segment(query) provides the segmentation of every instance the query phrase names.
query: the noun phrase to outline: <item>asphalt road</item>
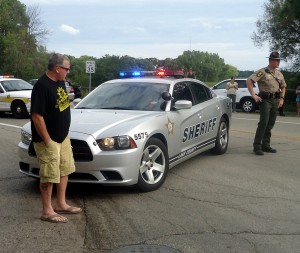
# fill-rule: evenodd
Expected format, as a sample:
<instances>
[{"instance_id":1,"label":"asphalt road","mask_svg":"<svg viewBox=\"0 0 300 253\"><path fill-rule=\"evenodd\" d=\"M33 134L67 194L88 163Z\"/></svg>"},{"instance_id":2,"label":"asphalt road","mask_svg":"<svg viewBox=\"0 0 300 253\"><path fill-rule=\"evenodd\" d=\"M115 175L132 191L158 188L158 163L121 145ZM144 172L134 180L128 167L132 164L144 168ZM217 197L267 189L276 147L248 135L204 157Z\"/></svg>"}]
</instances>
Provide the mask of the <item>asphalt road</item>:
<instances>
[{"instance_id":1,"label":"asphalt road","mask_svg":"<svg viewBox=\"0 0 300 253\"><path fill-rule=\"evenodd\" d=\"M172 169L164 185L159 190L148 193L140 193L131 188L115 188L90 185L69 184L67 194L71 204L81 206L84 210L82 214L68 216L69 222L65 224L44 223L39 219L41 206L37 181L18 172L17 144L20 138L20 127L29 120L18 120L8 116L0 117L0 157L1 161L0 178L0 238L1 252L75 252L101 252L108 253L126 246L139 244L156 245L164 245L185 253L204 252L269 253L300 252L300 117L279 117L273 132L272 147L278 150L278 154L267 154L263 156L255 156L252 152L252 144L259 114L234 113L230 133L230 143L227 153L219 157L206 152ZM144 252L165 252L148 250Z\"/></svg>"}]
</instances>

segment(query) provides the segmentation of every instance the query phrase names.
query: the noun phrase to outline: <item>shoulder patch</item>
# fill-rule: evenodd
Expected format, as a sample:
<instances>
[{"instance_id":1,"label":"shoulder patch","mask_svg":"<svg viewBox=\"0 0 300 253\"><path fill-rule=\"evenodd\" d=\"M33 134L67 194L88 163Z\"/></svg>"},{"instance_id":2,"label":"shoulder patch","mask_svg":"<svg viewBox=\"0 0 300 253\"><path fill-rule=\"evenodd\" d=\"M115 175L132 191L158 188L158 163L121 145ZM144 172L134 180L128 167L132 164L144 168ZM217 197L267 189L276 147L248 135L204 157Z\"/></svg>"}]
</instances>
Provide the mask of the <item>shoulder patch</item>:
<instances>
[{"instance_id":1,"label":"shoulder patch","mask_svg":"<svg viewBox=\"0 0 300 253\"><path fill-rule=\"evenodd\" d=\"M261 72L260 70L257 74L257 77L261 77L263 74L262 70Z\"/></svg>"}]
</instances>

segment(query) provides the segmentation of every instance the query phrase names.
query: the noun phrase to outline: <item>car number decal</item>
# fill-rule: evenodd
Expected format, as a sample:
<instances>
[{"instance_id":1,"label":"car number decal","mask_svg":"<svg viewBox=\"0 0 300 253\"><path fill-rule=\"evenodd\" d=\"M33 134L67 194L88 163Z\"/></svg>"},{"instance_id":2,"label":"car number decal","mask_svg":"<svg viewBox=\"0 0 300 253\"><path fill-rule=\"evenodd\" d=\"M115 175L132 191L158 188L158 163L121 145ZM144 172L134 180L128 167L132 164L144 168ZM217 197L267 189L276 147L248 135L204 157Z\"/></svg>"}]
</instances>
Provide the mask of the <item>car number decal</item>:
<instances>
[{"instance_id":1,"label":"car number decal","mask_svg":"<svg viewBox=\"0 0 300 253\"><path fill-rule=\"evenodd\" d=\"M144 139L148 137L148 132L142 132L140 133L134 134L134 138L135 140Z\"/></svg>"},{"instance_id":2,"label":"car number decal","mask_svg":"<svg viewBox=\"0 0 300 253\"><path fill-rule=\"evenodd\" d=\"M198 137L199 136L211 132L209 131L213 131L216 124L217 118L215 117L210 119L209 119L206 121L201 122L191 126L185 128L184 130L183 137L182 141L185 142L189 140L191 140Z\"/></svg>"}]
</instances>

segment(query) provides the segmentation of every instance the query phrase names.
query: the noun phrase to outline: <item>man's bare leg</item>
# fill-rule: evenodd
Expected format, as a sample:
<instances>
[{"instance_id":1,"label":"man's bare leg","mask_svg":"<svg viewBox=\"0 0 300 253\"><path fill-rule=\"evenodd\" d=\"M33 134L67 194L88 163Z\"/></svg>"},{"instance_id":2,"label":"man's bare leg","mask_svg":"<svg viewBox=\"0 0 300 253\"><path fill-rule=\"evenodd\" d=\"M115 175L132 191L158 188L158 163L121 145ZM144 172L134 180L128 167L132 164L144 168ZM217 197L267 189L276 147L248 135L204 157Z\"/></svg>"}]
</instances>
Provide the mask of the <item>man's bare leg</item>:
<instances>
[{"instance_id":1,"label":"man's bare leg","mask_svg":"<svg viewBox=\"0 0 300 253\"><path fill-rule=\"evenodd\" d=\"M54 210L53 209L51 201L53 188L53 183L45 182L41 182L40 185L40 189L42 201L43 210L42 211L42 217L46 217L45 218L52 216L56 214ZM67 220L65 217L61 216L57 216L53 218L53 220L58 221L63 221Z\"/></svg>"},{"instance_id":2,"label":"man's bare leg","mask_svg":"<svg viewBox=\"0 0 300 253\"><path fill-rule=\"evenodd\" d=\"M60 183L57 184L56 187L57 192L56 197L57 195L56 201L56 205L55 210L63 211L64 210L69 210L74 213L82 211L81 210L81 208L76 207L72 207L66 203L66 192L68 180L68 176L62 176L60 179Z\"/></svg>"}]
</instances>

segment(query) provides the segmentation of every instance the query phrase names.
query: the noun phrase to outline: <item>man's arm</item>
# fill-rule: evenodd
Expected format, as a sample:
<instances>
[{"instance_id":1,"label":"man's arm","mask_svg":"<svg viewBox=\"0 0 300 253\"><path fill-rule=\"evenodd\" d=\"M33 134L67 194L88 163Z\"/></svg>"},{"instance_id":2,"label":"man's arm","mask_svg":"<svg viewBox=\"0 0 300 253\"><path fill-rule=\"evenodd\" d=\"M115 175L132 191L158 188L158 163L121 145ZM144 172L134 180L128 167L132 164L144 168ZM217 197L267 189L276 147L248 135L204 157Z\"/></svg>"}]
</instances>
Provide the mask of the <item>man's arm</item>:
<instances>
[{"instance_id":1,"label":"man's arm","mask_svg":"<svg viewBox=\"0 0 300 253\"><path fill-rule=\"evenodd\" d=\"M46 146L48 145L51 139L46 127L46 125L44 119L42 115L36 113L32 113L31 116L32 119L37 132L42 139Z\"/></svg>"},{"instance_id":2,"label":"man's arm","mask_svg":"<svg viewBox=\"0 0 300 253\"><path fill-rule=\"evenodd\" d=\"M262 100L262 98L256 95L254 90L253 87L254 83L252 79L248 78L246 81L247 87L253 99L257 102L261 102Z\"/></svg>"},{"instance_id":3,"label":"man's arm","mask_svg":"<svg viewBox=\"0 0 300 253\"><path fill-rule=\"evenodd\" d=\"M282 87L280 92L280 96L279 103L278 107L282 107L284 102L285 95L286 91L286 87Z\"/></svg>"}]
</instances>

